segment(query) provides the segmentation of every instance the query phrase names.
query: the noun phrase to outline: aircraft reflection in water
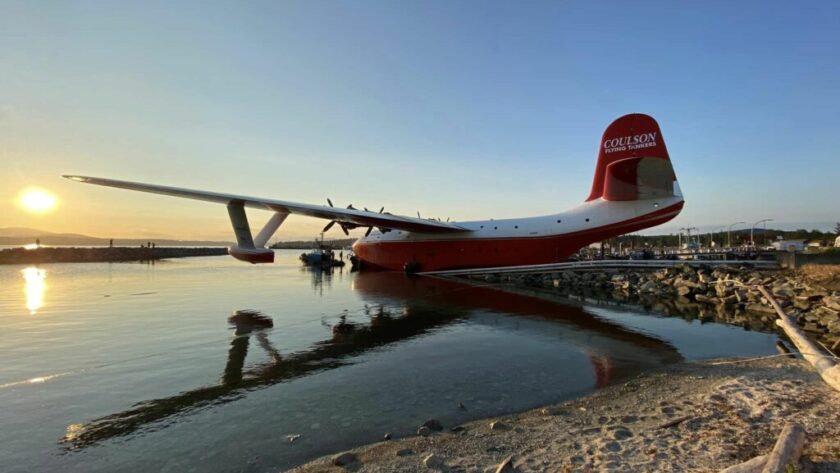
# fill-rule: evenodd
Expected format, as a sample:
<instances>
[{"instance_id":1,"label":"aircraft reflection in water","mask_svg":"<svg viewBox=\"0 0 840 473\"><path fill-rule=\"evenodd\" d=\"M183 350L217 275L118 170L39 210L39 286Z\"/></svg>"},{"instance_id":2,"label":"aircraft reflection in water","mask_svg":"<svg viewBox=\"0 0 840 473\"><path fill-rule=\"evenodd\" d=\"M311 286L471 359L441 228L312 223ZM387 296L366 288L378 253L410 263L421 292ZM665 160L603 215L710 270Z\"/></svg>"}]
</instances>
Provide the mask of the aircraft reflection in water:
<instances>
[{"instance_id":1,"label":"aircraft reflection in water","mask_svg":"<svg viewBox=\"0 0 840 473\"><path fill-rule=\"evenodd\" d=\"M369 323L349 324L344 321L332 327L331 336L302 351L282 355L273 347L265 332L272 327L272 319L253 311L237 311L229 320L235 330L224 372L218 385L202 387L165 398L144 401L127 410L68 427L67 434L61 441L64 450L72 451L152 427L159 429L165 427L172 417L209 406L223 404L241 398L244 393L321 371L340 367L352 362L351 358L373 349L413 338L459 320L468 320L472 323L511 324L517 330L532 330L543 336L556 336L580 347L591 359L597 386L603 386L641 367L654 366L680 361L681 357L675 348L667 342L626 328L587 313L578 307L565 305L537 297L509 293L486 287L476 286L443 279L418 277L412 278L398 273L373 272L356 274L352 287L368 303L380 308L371 312ZM269 361L244 369L251 336L269 353ZM513 315L488 318L476 315L476 309Z\"/></svg>"},{"instance_id":2,"label":"aircraft reflection in water","mask_svg":"<svg viewBox=\"0 0 840 473\"><path fill-rule=\"evenodd\" d=\"M344 272L342 268L322 268L306 266L301 266L300 269L301 272L309 273L311 277L311 281L313 292L323 297L325 288L329 289L332 285L334 275L337 273L339 277L339 280L343 280Z\"/></svg>"}]
</instances>

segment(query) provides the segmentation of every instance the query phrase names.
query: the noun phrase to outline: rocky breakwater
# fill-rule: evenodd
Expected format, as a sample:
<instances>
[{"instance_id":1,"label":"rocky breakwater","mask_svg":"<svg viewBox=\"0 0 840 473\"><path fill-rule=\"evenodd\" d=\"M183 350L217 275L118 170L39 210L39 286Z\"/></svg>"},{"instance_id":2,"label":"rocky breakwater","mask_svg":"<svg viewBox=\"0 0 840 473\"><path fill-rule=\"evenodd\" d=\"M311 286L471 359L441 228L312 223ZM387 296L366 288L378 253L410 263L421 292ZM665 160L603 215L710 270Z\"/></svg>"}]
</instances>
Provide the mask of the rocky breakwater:
<instances>
[{"instance_id":1,"label":"rocky breakwater","mask_svg":"<svg viewBox=\"0 0 840 473\"><path fill-rule=\"evenodd\" d=\"M667 315L686 315L691 318L712 319L756 329L775 329L776 312L758 290L759 284L768 290L790 316L795 317L801 327L823 342L835 348L840 344L840 292L823 286L794 271L760 270L744 267L694 267L687 265L653 271L629 270L601 271L566 271L543 274L511 275L486 275L479 278L491 282L505 282L551 290L575 298L607 299L623 302L634 302Z\"/></svg>"},{"instance_id":2,"label":"rocky breakwater","mask_svg":"<svg viewBox=\"0 0 840 473\"><path fill-rule=\"evenodd\" d=\"M75 247L42 247L35 249L14 248L0 251L0 264L33 264L56 263L103 262L147 261L171 258L222 255L227 254L227 249L222 247L169 247L147 248L125 247L91 247L87 248Z\"/></svg>"}]
</instances>

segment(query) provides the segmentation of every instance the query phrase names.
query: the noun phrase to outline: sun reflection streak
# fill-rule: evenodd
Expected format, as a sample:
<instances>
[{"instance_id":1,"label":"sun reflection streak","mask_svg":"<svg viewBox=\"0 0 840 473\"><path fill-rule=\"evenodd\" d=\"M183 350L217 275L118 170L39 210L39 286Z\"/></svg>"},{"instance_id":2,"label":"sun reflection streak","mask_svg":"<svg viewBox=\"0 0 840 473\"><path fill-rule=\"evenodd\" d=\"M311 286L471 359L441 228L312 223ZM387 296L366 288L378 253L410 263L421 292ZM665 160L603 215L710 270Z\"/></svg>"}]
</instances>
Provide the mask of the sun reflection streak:
<instances>
[{"instance_id":1,"label":"sun reflection streak","mask_svg":"<svg viewBox=\"0 0 840 473\"><path fill-rule=\"evenodd\" d=\"M25 282L25 288L26 306L32 316L40 309L44 304L44 298L47 286L45 281L46 277L46 270L35 267L27 267L21 271Z\"/></svg>"}]
</instances>

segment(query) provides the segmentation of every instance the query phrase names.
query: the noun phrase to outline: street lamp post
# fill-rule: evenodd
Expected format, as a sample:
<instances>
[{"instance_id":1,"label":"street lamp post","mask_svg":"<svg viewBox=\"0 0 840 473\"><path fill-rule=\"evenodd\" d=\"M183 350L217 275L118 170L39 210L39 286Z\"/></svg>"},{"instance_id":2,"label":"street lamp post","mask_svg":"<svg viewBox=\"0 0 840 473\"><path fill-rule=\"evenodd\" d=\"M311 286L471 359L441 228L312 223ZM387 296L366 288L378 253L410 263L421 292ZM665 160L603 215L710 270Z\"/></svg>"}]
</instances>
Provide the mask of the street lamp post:
<instances>
[{"instance_id":1,"label":"street lamp post","mask_svg":"<svg viewBox=\"0 0 840 473\"><path fill-rule=\"evenodd\" d=\"M727 235L727 245L730 249L731 247L731 230L733 226L740 224L746 224L746 222L741 221L743 222L737 222L732 224L728 226Z\"/></svg>"},{"instance_id":2,"label":"street lamp post","mask_svg":"<svg viewBox=\"0 0 840 473\"><path fill-rule=\"evenodd\" d=\"M681 228L681 231L686 231L687 240L687 244L689 248L691 245L691 230L700 230L696 227L685 227Z\"/></svg>"},{"instance_id":3,"label":"street lamp post","mask_svg":"<svg viewBox=\"0 0 840 473\"><path fill-rule=\"evenodd\" d=\"M755 249L755 244L753 236L753 232L755 227L760 224L768 221L772 221L772 219L763 219L754 223L751 228L750 235L750 239L753 249Z\"/></svg>"},{"instance_id":4,"label":"street lamp post","mask_svg":"<svg viewBox=\"0 0 840 473\"><path fill-rule=\"evenodd\" d=\"M722 227L718 227L713 233L713 235L717 233L722 233L725 227L721 226ZM713 242L714 242L713 238L712 241Z\"/></svg>"}]
</instances>

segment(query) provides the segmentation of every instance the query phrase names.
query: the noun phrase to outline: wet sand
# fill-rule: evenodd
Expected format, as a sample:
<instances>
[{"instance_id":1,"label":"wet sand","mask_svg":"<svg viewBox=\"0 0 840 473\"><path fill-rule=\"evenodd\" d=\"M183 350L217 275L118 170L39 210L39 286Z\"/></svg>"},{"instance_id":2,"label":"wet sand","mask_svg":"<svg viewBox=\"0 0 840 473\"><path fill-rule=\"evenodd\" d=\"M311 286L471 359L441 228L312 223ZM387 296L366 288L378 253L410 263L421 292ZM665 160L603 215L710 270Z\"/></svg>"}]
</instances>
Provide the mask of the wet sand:
<instances>
[{"instance_id":1,"label":"wet sand","mask_svg":"<svg viewBox=\"0 0 840 473\"><path fill-rule=\"evenodd\" d=\"M806 428L807 438L801 464L805 471L840 473L840 394L830 389L803 360L775 357L736 363L723 360L675 365L665 370L638 377L625 383L600 390L587 397L518 414L476 421L452 429L448 425L442 432L377 443L349 451L354 459L344 466L335 466L335 455L323 457L290 471L302 473L315 471L406 472L450 471L455 472L493 472L509 456L514 469L504 471L537 472L608 471L612 472L717 471L770 451L785 422L798 421Z\"/></svg>"}]
</instances>

